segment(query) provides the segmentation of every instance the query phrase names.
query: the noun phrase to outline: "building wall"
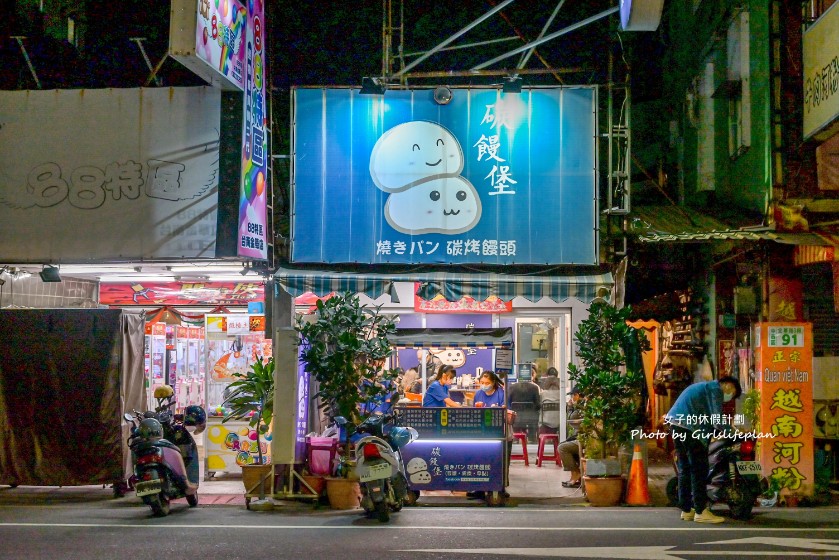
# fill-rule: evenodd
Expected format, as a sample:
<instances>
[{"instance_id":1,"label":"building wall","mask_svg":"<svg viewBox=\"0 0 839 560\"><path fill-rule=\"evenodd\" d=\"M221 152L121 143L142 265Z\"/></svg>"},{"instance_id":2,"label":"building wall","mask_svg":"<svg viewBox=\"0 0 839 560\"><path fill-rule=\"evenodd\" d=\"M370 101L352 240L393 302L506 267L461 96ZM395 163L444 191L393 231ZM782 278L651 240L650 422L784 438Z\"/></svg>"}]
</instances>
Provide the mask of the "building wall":
<instances>
[{"instance_id":1,"label":"building wall","mask_svg":"<svg viewBox=\"0 0 839 560\"><path fill-rule=\"evenodd\" d=\"M43 282L38 275L12 277L9 273L0 274L0 279L4 282L0 287L0 308L57 308L80 307L85 308L98 307L98 291L96 282L67 278L62 278L62 282Z\"/></svg>"},{"instance_id":2,"label":"building wall","mask_svg":"<svg viewBox=\"0 0 839 560\"><path fill-rule=\"evenodd\" d=\"M770 48L768 3L754 0L745 3L726 0L700 2L695 12L692 2L675 2L670 4L664 23L671 44L666 53L664 84L667 98L671 99L671 113L678 124L684 153L682 160L673 162L679 156L675 149L665 156L683 172L684 184L683 201L689 205L700 206L710 203L735 206L761 215L765 213L772 184L769 136ZM738 6L745 6L749 15L749 57L748 88L751 124L748 149L732 157L729 152L729 100L725 97L723 85L727 78L730 57L726 38L729 27L739 12ZM701 148L702 131L713 123L712 148ZM713 63L713 75L705 70L708 63ZM708 108L712 109L714 117L706 116Z\"/></svg>"}]
</instances>

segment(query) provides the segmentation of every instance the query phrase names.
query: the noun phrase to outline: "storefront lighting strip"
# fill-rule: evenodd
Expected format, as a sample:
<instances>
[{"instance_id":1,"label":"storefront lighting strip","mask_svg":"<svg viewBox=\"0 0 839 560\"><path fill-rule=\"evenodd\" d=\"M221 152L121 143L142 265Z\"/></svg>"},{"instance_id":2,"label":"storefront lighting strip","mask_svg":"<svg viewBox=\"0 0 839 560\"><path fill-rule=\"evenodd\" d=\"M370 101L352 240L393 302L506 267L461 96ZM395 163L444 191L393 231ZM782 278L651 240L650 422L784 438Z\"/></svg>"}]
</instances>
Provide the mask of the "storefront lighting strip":
<instances>
[{"instance_id":1,"label":"storefront lighting strip","mask_svg":"<svg viewBox=\"0 0 839 560\"><path fill-rule=\"evenodd\" d=\"M132 276L126 275L119 275L109 276L107 275L99 277L98 280L103 283L128 282L171 282L176 280L173 275L159 275L147 274L145 275L136 275Z\"/></svg>"},{"instance_id":2,"label":"storefront lighting strip","mask_svg":"<svg viewBox=\"0 0 839 560\"><path fill-rule=\"evenodd\" d=\"M234 275L210 275L209 282L251 282L249 283L258 282L262 282L263 278L255 274L242 275L238 274Z\"/></svg>"},{"instance_id":3,"label":"storefront lighting strip","mask_svg":"<svg viewBox=\"0 0 839 560\"><path fill-rule=\"evenodd\" d=\"M215 264L188 266L174 266L168 267L168 270L175 273L190 273L204 275L209 272L224 272L228 273L232 272L236 272L242 269L244 265L241 263L236 263L234 264Z\"/></svg>"}]
</instances>

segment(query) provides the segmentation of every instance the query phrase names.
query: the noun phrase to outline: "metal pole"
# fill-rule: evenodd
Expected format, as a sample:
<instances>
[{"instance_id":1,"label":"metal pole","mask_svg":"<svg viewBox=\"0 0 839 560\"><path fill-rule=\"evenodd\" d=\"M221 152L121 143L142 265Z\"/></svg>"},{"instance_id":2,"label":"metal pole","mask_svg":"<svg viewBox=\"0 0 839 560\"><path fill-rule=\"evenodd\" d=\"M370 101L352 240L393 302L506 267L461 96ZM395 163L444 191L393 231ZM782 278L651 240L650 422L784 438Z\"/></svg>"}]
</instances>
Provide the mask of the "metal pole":
<instances>
[{"instance_id":1,"label":"metal pole","mask_svg":"<svg viewBox=\"0 0 839 560\"><path fill-rule=\"evenodd\" d=\"M156 67L153 67L142 43L146 39L143 37L133 37L128 40L136 43L151 73L145 84L148 86L152 79L158 87L162 85L157 75L157 73L168 55L164 55L164 57Z\"/></svg>"},{"instance_id":2,"label":"metal pole","mask_svg":"<svg viewBox=\"0 0 839 560\"><path fill-rule=\"evenodd\" d=\"M37 85L38 89L42 89L42 86L31 61L27 51L22 41L27 37L23 36L12 36L12 38L16 40L19 46L24 57L28 67Z\"/></svg>"},{"instance_id":3,"label":"metal pole","mask_svg":"<svg viewBox=\"0 0 839 560\"><path fill-rule=\"evenodd\" d=\"M565 0L560 0L557 5L554 11L550 17L547 21L541 32L537 38L537 40L541 39L545 34L565 2ZM523 56L520 62L517 67L519 69L523 69L529 59L535 51L535 47L533 47Z\"/></svg>"},{"instance_id":4,"label":"metal pole","mask_svg":"<svg viewBox=\"0 0 839 560\"><path fill-rule=\"evenodd\" d=\"M437 51L439 52L462 49L487 45L502 42L516 41L520 38L516 36L501 38L482 41L444 48ZM404 57L410 57L419 56L426 53L428 51L421 51L417 52L404 54Z\"/></svg>"},{"instance_id":5,"label":"metal pole","mask_svg":"<svg viewBox=\"0 0 839 560\"><path fill-rule=\"evenodd\" d=\"M442 42L422 56L396 73L393 77L399 77L403 74L440 50L450 43L481 23L513 2L515 0L505 0L505 1L454 34ZM616 11L618 8L614 8Z\"/></svg>"},{"instance_id":6,"label":"metal pole","mask_svg":"<svg viewBox=\"0 0 839 560\"><path fill-rule=\"evenodd\" d=\"M609 16L614 13L618 12L619 7L615 6L596 15L581 21L549 35L518 48L503 54L491 60L476 66L472 69L477 70L485 68L505 59L547 42L605 17Z\"/></svg>"}]
</instances>

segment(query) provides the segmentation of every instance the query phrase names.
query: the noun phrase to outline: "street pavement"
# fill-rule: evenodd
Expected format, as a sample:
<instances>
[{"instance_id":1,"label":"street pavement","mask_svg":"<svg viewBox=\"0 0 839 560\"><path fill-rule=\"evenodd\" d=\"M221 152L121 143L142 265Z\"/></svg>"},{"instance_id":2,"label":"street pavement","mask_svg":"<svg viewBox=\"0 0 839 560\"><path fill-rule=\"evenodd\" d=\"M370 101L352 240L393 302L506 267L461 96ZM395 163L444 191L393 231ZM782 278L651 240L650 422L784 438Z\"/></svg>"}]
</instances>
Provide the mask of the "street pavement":
<instances>
[{"instance_id":1,"label":"street pavement","mask_svg":"<svg viewBox=\"0 0 839 560\"><path fill-rule=\"evenodd\" d=\"M326 505L305 501L273 500L274 508L266 512L246 510L241 477L225 474L201 483L198 508L189 508L184 499L174 501L169 517L153 518L149 508L132 494L115 500L111 487L0 487L0 559L46 560L200 558L217 560L280 558L315 560L324 559L376 558L420 560L442 558L618 558L656 560L719 558L839 557L839 507L796 508L756 508L752 521L727 521L713 526L680 521L678 509L667 507L664 488L673 471L664 454L650 452L649 489L654 507L591 508L579 491L560 487L569 475L552 462L536 468L533 454L529 467L516 460L511 467L510 501L505 508L489 508L481 501L446 492L424 493L417 506L393 514L388 524L365 518L360 510L334 511ZM725 516L726 508L718 505L717 512Z\"/></svg>"},{"instance_id":2,"label":"street pavement","mask_svg":"<svg viewBox=\"0 0 839 560\"><path fill-rule=\"evenodd\" d=\"M839 511L835 508L787 508L759 509L751 522L732 521L712 526L680 521L675 508L597 508L580 505L564 506L525 504L503 508L469 507L455 505L406 508L392 516L388 524L366 518L357 511L337 511L296 502L282 502L271 512L248 511L238 506L201 506L190 509L184 501L174 503L169 517L155 519L137 498L128 497L120 499L70 500L37 505L0 504L0 558L35 560L117 559L158 560L162 558L241 559L409 559L580 558L665 560L715 558L839 557Z\"/></svg>"}]
</instances>

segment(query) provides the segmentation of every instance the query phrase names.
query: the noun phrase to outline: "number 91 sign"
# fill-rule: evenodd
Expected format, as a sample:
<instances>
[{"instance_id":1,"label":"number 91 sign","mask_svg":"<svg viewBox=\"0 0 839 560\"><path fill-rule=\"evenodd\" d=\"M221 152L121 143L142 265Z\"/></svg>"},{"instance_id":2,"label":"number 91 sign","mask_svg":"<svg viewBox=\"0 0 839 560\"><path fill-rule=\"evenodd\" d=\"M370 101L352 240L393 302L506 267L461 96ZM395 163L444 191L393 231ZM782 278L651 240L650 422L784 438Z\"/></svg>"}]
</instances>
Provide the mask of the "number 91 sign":
<instances>
[{"instance_id":1,"label":"number 91 sign","mask_svg":"<svg viewBox=\"0 0 839 560\"><path fill-rule=\"evenodd\" d=\"M804 327L792 326L783 326L771 327L768 327L768 347L804 347Z\"/></svg>"}]
</instances>

